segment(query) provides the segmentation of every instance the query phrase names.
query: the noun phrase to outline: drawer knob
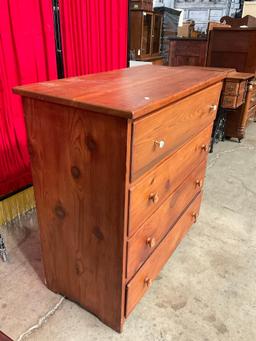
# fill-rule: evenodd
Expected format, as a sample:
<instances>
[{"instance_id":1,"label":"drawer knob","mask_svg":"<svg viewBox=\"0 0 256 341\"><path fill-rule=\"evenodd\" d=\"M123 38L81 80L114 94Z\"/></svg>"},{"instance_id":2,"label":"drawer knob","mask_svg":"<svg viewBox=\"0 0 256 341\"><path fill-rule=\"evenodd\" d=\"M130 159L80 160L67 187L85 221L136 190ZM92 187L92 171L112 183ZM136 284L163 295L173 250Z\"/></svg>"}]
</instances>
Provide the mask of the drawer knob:
<instances>
[{"instance_id":1,"label":"drawer knob","mask_svg":"<svg viewBox=\"0 0 256 341\"><path fill-rule=\"evenodd\" d=\"M217 105L216 104L212 104L210 107L211 112L212 111L216 111L217 109Z\"/></svg>"},{"instance_id":2,"label":"drawer knob","mask_svg":"<svg viewBox=\"0 0 256 341\"><path fill-rule=\"evenodd\" d=\"M149 201L150 200L155 204L159 201L159 197L157 193L150 193L149 197Z\"/></svg>"},{"instance_id":3,"label":"drawer knob","mask_svg":"<svg viewBox=\"0 0 256 341\"><path fill-rule=\"evenodd\" d=\"M197 187L202 188L203 184L203 180L201 179L199 180L198 178L196 181L196 186L199 186Z\"/></svg>"},{"instance_id":4,"label":"drawer knob","mask_svg":"<svg viewBox=\"0 0 256 341\"><path fill-rule=\"evenodd\" d=\"M151 238L150 236L148 239L147 237L146 243L150 248L154 248L156 244L156 241L154 237Z\"/></svg>"},{"instance_id":5,"label":"drawer knob","mask_svg":"<svg viewBox=\"0 0 256 341\"><path fill-rule=\"evenodd\" d=\"M208 150L208 146L205 144L204 143L201 147L202 150L207 152Z\"/></svg>"},{"instance_id":6,"label":"drawer knob","mask_svg":"<svg viewBox=\"0 0 256 341\"><path fill-rule=\"evenodd\" d=\"M192 214L193 220L193 222L196 223L197 222L198 214L199 213L194 213Z\"/></svg>"},{"instance_id":7,"label":"drawer knob","mask_svg":"<svg viewBox=\"0 0 256 341\"><path fill-rule=\"evenodd\" d=\"M144 282L148 288L149 287L152 285L152 279L151 279L148 277L146 277L144 281Z\"/></svg>"},{"instance_id":8,"label":"drawer knob","mask_svg":"<svg viewBox=\"0 0 256 341\"><path fill-rule=\"evenodd\" d=\"M157 148L158 146L161 150L165 145L165 141L163 140L156 140L154 143Z\"/></svg>"}]
</instances>

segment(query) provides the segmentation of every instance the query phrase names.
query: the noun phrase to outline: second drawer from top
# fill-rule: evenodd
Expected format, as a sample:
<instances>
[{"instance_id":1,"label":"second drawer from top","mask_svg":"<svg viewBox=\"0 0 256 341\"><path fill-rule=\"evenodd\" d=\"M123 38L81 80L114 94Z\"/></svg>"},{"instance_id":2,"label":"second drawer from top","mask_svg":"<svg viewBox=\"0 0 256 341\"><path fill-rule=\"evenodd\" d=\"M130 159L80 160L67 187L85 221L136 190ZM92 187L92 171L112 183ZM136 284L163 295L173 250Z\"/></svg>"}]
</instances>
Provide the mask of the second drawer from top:
<instances>
[{"instance_id":1,"label":"second drawer from top","mask_svg":"<svg viewBox=\"0 0 256 341\"><path fill-rule=\"evenodd\" d=\"M128 234L130 236L134 234L142 223L160 206L163 202L185 179L189 175L193 168L207 158L208 154L208 146L210 141L212 129L212 125L210 125L185 145L177 152L172 155L166 160L159 165L132 186L129 191L129 211Z\"/></svg>"}]
</instances>

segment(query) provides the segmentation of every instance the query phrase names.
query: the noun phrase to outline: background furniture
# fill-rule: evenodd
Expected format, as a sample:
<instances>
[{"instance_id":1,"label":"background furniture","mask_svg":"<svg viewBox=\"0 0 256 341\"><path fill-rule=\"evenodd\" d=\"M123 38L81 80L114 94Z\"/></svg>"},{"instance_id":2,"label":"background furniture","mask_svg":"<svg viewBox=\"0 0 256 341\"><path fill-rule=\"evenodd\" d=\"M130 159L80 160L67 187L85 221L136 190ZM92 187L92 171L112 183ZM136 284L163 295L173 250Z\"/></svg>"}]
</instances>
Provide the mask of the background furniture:
<instances>
[{"instance_id":1,"label":"background furniture","mask_svg":"<svg viewBox=\"0 0 256 341\"><path fill-rule=\"evenodd\" d=\"M195 39L191 38L183 38L175 37L170 39L169 56L169 66L179 66L183 65L200 66L205 66L205 60L207 44L207 38L199 38Z\"/></svg>"},{"instance_id":2,"label":"background furniture","mask_svg":"<svg viewBox=\"0 0 256 341\"><path fill-rule=\"evenodd\" d=\"M207 66L232 67L241 72L233 75L233 80L229 79L227 82L248 84L248 80L253 78L256 71L256 28L228 28L224 29L218 28L213 28L209 37L209 44L207 56ZM238 138L239 143L244 136L246 127L250 118L254 116L255 110L251 97L254 98L254 86L251 86L245 98L240 92L240 98L238 98L240 87L234 88L234 91L238 91L238 93L233 92L233 99L237 99L239 103L233 103L233 108L228 101L232 101L232 97L226 97L223 108L226 116L225 131L225 136ZM247 85L243 89L247 91ZM250 72L251 74L247 74L244 72Z\"/></svg>"},{"instance_id":3,"label":"background furniture","mask_svg":"<svg viewBox=\"0 0 256 341\"><path fill-rule=\"evenodd\" d=\"M242 73L236 73L231 73L225 81L224 89L222 95L221 105L226 115L225 132L225 136L229 137L233 137L237 138L240 142L242 138L244 138L246 126L248 125L249 121L254 119L256 111L256 83L254 80L254 74Z\"/></svg>"},{"instance_id":4,"label":"background furniture","mask_svg":"<svg viewBox=\"0 0 256 341\"><path fill-rule=\"evenodd\" d=\"M213 121L216 115L224 73L216 71L160 67L149 65L128 69L25 86L16 88L15 92L24 96L23 100L31 155L32 169L40 228L43 260L48 289L58 292L79 303L117 331L121 331L125 320L148 289L181 240L198 216Z\"/></svg>"},{"instance_id":5,"label":"background furniture","mask_svg":"<svg viewBox=\"0 0 256 341\"><path fill-rule=\"evenodd\" d=\"M207 56L207 61L206 65L216 67L225 67L234 68L240 72L249 72L256 73L256 28L226 28L224 29L216 27L211 32L209 38L209 42Z\"/></svg>"},{"instance_id":6,"label":"background furniture","mask_svg":"<svg viewBox=\"0 0 256 341\"><path fill-rule=\"evenodd\" d=\"M161 54L163 57L165 66L166 65L168 65L169 55L169 38L173 37L177 35L177 30L178 26L179 18L181 12L177 10L162 6L164 7L156 7L155 6L154 11L161 14L163 19L162 31L161 42Z\"/></svg>"},{"instance_id":7,"label":"background furniture","mask_svg":"<svg viewBox=\"0 0 256 341\"><path fill-rule=\"evenodd\" d=\"M249 15L244 16L244 14L242 18L235 18L227 16L222 17L220 20L221 24L222 22L227 24L234 28L234 27L239 28L240 28L240 26L256 27L256 17Z\"/></svg>"},{"instance_id":8,"label":"background furniture","mask_svg":"<svg viewBox=\"0 0 256 341\"><path fill-rule=\"evenodd\" d=\"M148 11L153 11L153 0L129 0L130 2L130 9L134 9L139 10L137 9Z\"/></svg>"},{"instance_id":9,"label":"background furniture","mask_svg":"<svg viewBox=\"0 0 256 341\"><path fill-rule=\"evenodd\" d=\"M130 10L130 49L131 59L149 61L161 58L160 53L160 47L162 27L162 16L158 13L140 10Z\"/></svg>"}]
</instances>

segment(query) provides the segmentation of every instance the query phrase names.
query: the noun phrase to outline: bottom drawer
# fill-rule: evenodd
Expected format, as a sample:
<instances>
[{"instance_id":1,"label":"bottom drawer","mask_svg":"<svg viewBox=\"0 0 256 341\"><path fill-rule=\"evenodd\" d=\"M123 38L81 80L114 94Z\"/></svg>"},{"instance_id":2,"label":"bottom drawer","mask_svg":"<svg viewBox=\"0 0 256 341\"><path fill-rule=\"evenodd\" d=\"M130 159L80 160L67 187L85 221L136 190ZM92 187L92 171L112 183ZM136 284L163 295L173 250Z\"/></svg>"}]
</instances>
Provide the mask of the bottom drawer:
<instances>
[{"instance_id":1,"label":"bottom drawer","mask_svg":"<svg viewBox=\"0 0 256 341\"><path fill-rule=\"evenodd\" d=\"M127 285L126 300L126 311L125 313L127 317L151 285L153 280L157 277L162 268L176 248L190 227L195 221L197 216L199 212L202 194L200 193L190 205L168 234L148 260L144 264L141 268Z\"/></svg>"}]
</instances>

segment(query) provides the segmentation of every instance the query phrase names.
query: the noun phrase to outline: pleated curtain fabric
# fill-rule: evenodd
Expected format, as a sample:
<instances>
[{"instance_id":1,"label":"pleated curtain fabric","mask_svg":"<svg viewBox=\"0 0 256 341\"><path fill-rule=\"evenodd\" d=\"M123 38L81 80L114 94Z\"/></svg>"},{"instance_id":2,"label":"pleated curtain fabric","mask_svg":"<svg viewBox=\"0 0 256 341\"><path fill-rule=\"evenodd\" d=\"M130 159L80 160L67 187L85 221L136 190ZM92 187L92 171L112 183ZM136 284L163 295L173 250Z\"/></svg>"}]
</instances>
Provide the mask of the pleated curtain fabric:
<instances>
[{"instance_id":1,"label":"pleated curtain fabric","mask_svg":"<svg viewBox=\"0 0 256 341\"><path fill-rule=\"evenodd\" d=\"M12 88L17 85L43 81L57 78L53 20L52 1L38 0L0 0L0 197L14 191L32 182L30 167L30 161L27 147L26 134L23 114L20 97L12 93Z\"/></svg>"},{"instance_id":2,"label":"pleated curtain fabric","mask_svg":"<svg viewBox=\"0 0 256 341\"><path fill-rule=\"evenodd\" d=\"M127 67L127 48L128 26L128 0L59 0L60 10L60 16L65 77L94 73Z\"/></svg>"}]
</instances>

